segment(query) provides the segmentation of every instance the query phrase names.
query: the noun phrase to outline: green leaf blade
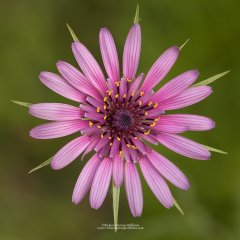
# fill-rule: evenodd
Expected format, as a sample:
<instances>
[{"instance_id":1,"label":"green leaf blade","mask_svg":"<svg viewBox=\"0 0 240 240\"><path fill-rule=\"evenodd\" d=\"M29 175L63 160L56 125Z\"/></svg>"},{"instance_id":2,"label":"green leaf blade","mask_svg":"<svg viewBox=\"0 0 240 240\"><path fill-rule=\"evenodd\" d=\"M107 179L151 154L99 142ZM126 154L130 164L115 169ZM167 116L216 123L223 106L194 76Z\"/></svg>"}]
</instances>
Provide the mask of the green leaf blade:
<instances>
[{"instance_id":1,"label":"green leaf blade","mask_svg":"<svg viewBox=\"0 0 240 240\"><path fill-rule=\"evenodd\" d=\"M194 86L203 86L208 85L214 82L218 79L224 76L230 72L230 70L226 71L222 73L215 75L207 79L193 85Z\"/></svg>"},{"instance_id":2,"label":"green leaf blade","mask_svg":"<svg viewBox=\"0 0 240 240\"><path fill-rule=\"evenodd\" d=\"M76 35L73 30L70 26L71 25L67 24L66 25L72 37L75 42L78 41L79 41Z\"/></svg>"},{"instance_id":3,"label":"green leaf blade","mask_svg":"<svg viewBox=\"0 0 240 240\"><path fill-rule=\"evenodd\" d=\"M203 145L202 146L206 148L210 151L215 152L222 154L228 154L228 153L222 150L217 149L209 146Z\"/></svg>"},{"instance_id":4,"label":"green leaf blade","mask_svg":"<svg viewBox=\"0 0 240 240\"><path fill-rule=\"evenodd\" d=\"M53 158L49 158L49 159L45 161L36 167L29 171L29 174L31 174L31 173L36 171L50 164L52 159Z\"/></svg>"},{"instance_id":5,"label":"green leaf blade","mask_svg":"<svg viewBox=\"0 0 240 240\"><path fill-rule=\"evenodd\" d=\"M116 187L113 181L112 183L112 190L113 204L113 208L114 224L114 228L116 233L117 231L118 223L118 219L119 205L120 189L120 187Z\"/></svg>"},{"instance_id":6,"label":"green leaf blade","mask_svg":"<svg viewBox=\"0 0 240 240\"><path fill-rule=\"evenodd\" d=\"M28 108L33 104L24 102L13 100L10 101L16 104L21 106L28 107Z\"/></svg>"}]
</instances>

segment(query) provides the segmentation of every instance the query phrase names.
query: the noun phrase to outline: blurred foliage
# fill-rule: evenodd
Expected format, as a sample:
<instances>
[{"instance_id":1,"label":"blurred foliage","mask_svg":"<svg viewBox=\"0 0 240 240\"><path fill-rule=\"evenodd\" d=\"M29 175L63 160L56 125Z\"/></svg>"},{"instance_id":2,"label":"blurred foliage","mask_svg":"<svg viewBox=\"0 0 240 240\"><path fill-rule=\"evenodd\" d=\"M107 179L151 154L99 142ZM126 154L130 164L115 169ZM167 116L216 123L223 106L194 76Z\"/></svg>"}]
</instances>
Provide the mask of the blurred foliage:
<instances>
[{"instance_id":1,"label":"blurred foliage","mask_svg":"<svg viewBox=\"0 0 240 240\"><path fill-rule=\"evenodd\" d=\"M29 170L50 157L64 144L74 137L43 141L31 139L28 134L30 128L42 122L30 116L24 108L13 104L10 99L31 102L71 102L46 89L38 79L38 73L43 70L56 71L55 62L61 59L75 64L70 48L71 37L64 23L69 23L81 41L86 44L101 63L98 39L99 28L106 26L110 29L115 37L116 44L121 55L126 35L132 23L137 1L77 0L28 0L1 0L0 5L0 54L1 78L0 97L1 150L0 187L0 240L26 240L105 239L126 239L209 240L215 239L222 240L240 239L240 197L239 184L240 180L239 121L240 72L239 63L240 26L239 21L240 2L236 0L158 0L140 1L140 14L143 38L142 50L139 71L146 72L157 57L168 47L174 44L180 46L187 38L191 39L184 48L176 65L166 79L170 78L188 69L199 68L201 80L231 68L231 73L213 83L214 92L206 101L185 109L184 112L192 112L209 116L216 120L217 124L215 129L209 132L187 134L200 143L228 151L228 155L213 154L211 161L196 161L182 157L162 147L158 149L181 168L189 178L192 187L186 192L171 187L176 198L186 213L182 217L176 209L165 210L158 202L144 182L144 209L142 217L136 219L132 217L128 208L124 188L121 192L119 222L140 224L145 230L120 231L116 234L112 231L95 229L103 223L113 223L111 193L101 209L97 211L90 208L87 197L78 207L71 204L71 193L78 175L84 163L78 160L65 169L54 172L48 166L28 176Z\"/></svg>"}]
</instances>

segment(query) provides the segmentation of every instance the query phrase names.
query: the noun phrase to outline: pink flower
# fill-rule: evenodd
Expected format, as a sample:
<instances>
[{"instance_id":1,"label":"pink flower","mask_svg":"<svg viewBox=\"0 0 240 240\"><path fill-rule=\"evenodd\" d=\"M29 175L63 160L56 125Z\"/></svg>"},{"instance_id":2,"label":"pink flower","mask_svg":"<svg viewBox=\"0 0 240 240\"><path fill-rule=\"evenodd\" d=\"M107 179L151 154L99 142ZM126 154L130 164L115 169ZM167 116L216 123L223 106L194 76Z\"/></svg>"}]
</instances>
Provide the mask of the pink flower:
<instances>
[{"instance_id":1,"label":"pink flower","mask_svg":"<svg viewBox=\"0 0 240 240\"><path fill-rule=\"evenodd\" d=\"M188 114L166 114L165 112L189 106L203 100L213 92L209 86L193 86L199 75L197 70L187 71L173 79L155 92L153 90L168 73L176 61L180 51L178 47L173 46L166 50L156 61L144 78L144 73L137 75L138 66L141 48L141 26L137 23L131 27L125 43L122 64L122 70L120 70L118 55L112 35L108 29L102 28L99 35L100 47L104 66L107 74L106 78L98 63L86 47L79 41L72 42L72 50L76 60L80 67L81 71L64 61L59 61L56 66L60 74L42 72L39 77L42 83L55 92L80 104L80 106L72 106L60 103L41 103L31 105L29 111L33 116L43 119L53 121L33 128L30 132L31 137L39 139L49 139L61 137L80 132L80 136L68 143L55 154L51 163L52 168L57 170L63 168L75 160L81 154L85 155L93 151L95 152L92 158L86 163L79 176L73 192L72 201L77 205L90 190L90 204L92 208L98 209L103 204L112 178L116 187L120 187L124 181L129 206L133 216L140 216L143 208L143 197L141 183L136 165L140 164L140 168L147 183L158 200L167 208L172 207L174 202L173 197L165 180L184 190L189 189L189 182L183 172L167 159L149 147L146 142L156 144L160 143L170 149L186 157L201 160L208 160L211 154L204 146L178 134L188 131L204 131L214 128L214 121L206 117Z\"/></svg>"}]
</instances>

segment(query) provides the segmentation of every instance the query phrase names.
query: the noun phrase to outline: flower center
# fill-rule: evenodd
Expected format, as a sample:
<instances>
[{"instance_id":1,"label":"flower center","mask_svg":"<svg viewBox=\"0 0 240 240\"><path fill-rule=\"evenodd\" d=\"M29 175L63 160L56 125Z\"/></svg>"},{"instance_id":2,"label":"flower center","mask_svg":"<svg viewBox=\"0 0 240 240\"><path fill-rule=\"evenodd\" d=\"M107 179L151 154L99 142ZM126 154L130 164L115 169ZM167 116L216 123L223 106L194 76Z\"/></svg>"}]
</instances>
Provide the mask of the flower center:
<instances>
[{"instance_id":1,"label":"flower center","mask_svg":"<svg viewBox=\"0 0 240 240\"><path fill-rule=\"evenodd\" d=\"M115 114L115 119L117 120L116 124L119 129L123 131L127 131L133 124L134 123L134 119L132 115L129 111L125 110L117 110Z\"/></svg>"}]
</instances>

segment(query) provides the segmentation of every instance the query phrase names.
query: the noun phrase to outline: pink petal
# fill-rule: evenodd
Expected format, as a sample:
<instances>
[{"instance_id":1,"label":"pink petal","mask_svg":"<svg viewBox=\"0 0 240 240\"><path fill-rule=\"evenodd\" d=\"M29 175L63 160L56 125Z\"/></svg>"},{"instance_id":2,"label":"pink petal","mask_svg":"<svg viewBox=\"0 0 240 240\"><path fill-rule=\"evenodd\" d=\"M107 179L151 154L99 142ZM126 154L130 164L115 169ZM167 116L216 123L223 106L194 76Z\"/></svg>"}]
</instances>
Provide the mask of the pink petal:
<instances>
[{"instance_id":1,"label":"pink petal","mask_svg":"<svg viewBox=\"0 0 240 240\"><path fill-rule=\"evenodd\" d=\"M201 101L207 97L212 93L212 91L211 87L207 86L196 86L198 87L193 87L189 88L178 95L172 98L171 98L159 103L160 108L166 110L172 110L186 107L194 104Z\"/></svg>"},{"instance_id":2,"label":"pink petal","mask_svg":"<svg viewBox=\"0 0 240 240\"><path fill-rule=\"evenodd\" d=\"M112 35L108 29L104 28L103 27L100 31L99 39L100 43L100 47L103 61L104 65L110 81L114 81L112 82L114 83L120 79L119 69L119 65L118 56L116 48Z\"/></svg>"},{"instance_id":3,"label":"pink petal","mask_svg":"<svg viewBox=\"0 0 240 240\"><path fill-rule=\"evenodd\" d=\"M77 102L85 102L86 95L81 92L80 92L68 83L60 76L56 74L48 72L41 72L39 76L39 78L44 85L45 85L53 91L67 98Z\"/></svg>"},{"instance_id":4,"label":"pink petal","mask_svg":"<svg viewBox=\"0 0 240 240\"><path fill-rule=\"evenodd\" d=\"M215 122L211 119L207 117L197 115L187 114L170 114L168 115L162 115L159 122L159 125L164 122L172 123L184 126L186 126L190 129L188 130L197 131L202 131L209 130L215 127Z\"/></svg>"},{"instance_id":5,"label":"pink petal","mask_svg":"<svg viewBox=\"0 0 240 240\"><path fill-rule=\"evenodd\" d=\"M116 137L113 139L113 140L110 152L110 157L114 157L119 154L119 149L120 141L118 141Z\"/></svg>"},{"instance_id":6,"label":"pink petal","mask_svg":"<svg viewBox=\"0 0 240 240\"><path fill-rule=\"evenodd\" d=\"M152 165L156 168L159 173L170 182L180 189L187 190L190 186L189 182L187 178L182 171L178 168L170 161L169 160L158 153L154 151L150 152L152 153L147 154L147 156Z\"/></svg>"},{"instance_id":7,"label":"pink petal","mask_svg":"<svg viewBox=\"0 0 240 240\"><path fill-rule=\"evenodd\" d=\"M143 92L148 92L152 90L167 74L170 70L176 61L179 53L179 48L178 48L175 46L173 46L165 51L156 61L147 74L141 89L142 89Z\"/></svg>"},{"instance_id":8,"label":"pink petal","mask_svg":"<svg viewBox=\"0 0 240 240\"><path fill-rule=\"evenodd\" d=\"M117 155L113 158L113 179L116 187L120 187L123 181L123 161L122 157L119 156L119 154Z\"/></svg>"},{"instance_id":9,"label":"pink petal","mask_svg":"<svg viewBox=\"0 0 240 240\"><path fill-rule=\"evenodd\" d=\"M142 80L144 76L144 75L142 72L133 82L129 88L128 93L128 95L127 99L129 99L133 91L136 93L138 91L141 84Z\"/></svg>"},{"instance_id":10,"label":"pink petal","mask_svg":"<svg viewBox=\"0 0 240 240\"><path fill-rule=\"evenodd\" d=\"M209 159L211 155L209 151L204 147L200 144L193 141L182 136L181 136L174 134L161 133L161 134L157 136L158 141L165 146L170 149L184 156L195 159L202 160L207 160Z\"/></svg>"},{"instance_id":11,"label":"pink petal","mask_svg":"<svg viewBox=\"0 0 240 240\"><path fill-rule=\"evenodd\" d=\"M76 120L81 118L83 115L81 110L77 107L65 104L59 103L41 103L37 104L32 104L29 109L29 113L34 116L42 119L56 121Z\"/></svg>"},{"instance_id":12,"label":"pink petal","mask_svg":"<svg viewBox=\"0 0 240 240\"><path fill-rule=\"evenodd\" d=\"M198 71L196 70L190 70L176 77L167 83L157 91L152 100L154 102L159 102L168 99L177 95L184 91L186 89L196 81L199 75Z\"/></svg>"},{"instance_id":13,"label":"pink petal","mask_svg":"<svg viewBox=\"0 0 240 240\"><path fill-rule=\"evenodd\" d=\"M72 197L72 202L76 204L80 203L90 189L96 172L101 161L97 154L93 154L95 155L89 160L88 161L82 170L79 176L75 185Z\"/></svg>"},{"instance_id":14,"label":"pink petal","mask_svg":"<svg viewBox=\"0 0 240 240\"><path fill-rule=\"evenodd\" d=\"M159 121L153 128L153 129L161 132L172 133L182 133L188 130L189 129L187 125L181 125L170 122L161 122ZM160 119L161 121L161 116Z\"/></svg>"},{"instance_id":15,"label":"pink petal","mask_svg":"<svg viewBox=\"0 0 240 240\"><path fill-rule=\"evenodd\" d=\"M94 178L90 192L90 204L92 208L97 209L101 207L106 196L108 191L112 174L112 160L109 158L104 158L99 166Z\"/></svg>"},{"instance_id":16,"label":"pink petal","mask_svg":"<svg viewBox=\"0 0 240 240\"><path fill-rule=\"evenodd\" d=\"M134 144L143 155L144 155L149 151L149 147L141 140L133 138L132 139L132 140Z\"/></svg>"},{"instance_id":17,"label":"pink petal","mask_svg":"<svg viewBox=\"0 0 240 240\"><path fill-rule=\"evenodd\" d=\"M141 46L141 29L139 24L134 24L131 28L128 34L125 44L123 54L123 74L126 79L133 80L137 71L140 56Z\"/></svg>"},{"instance_id":18,"label":"pink petal","mask_svg":"<svg viewBox=\"0 0 240 240\"><path fill-rule=\"evenodd\" d=\"M97 90L87 78L77 69L70 64L66 62L62 61L57 62L57 66L58 70L65 79L73 86L80 91L86 94L96 98L100 100L102 100L102 98L98 91Z\"/></svg>"},{"instance_id":19,"label":"pink petal","mask_svg":"<svg viewBox=\"0 0 240 240\"><path fill-rule=\"evenodd\" d=\"M131 212L134 217L141 216L143 207L143 197L141 184L138 172L137 171L135 164L131 162L126 162L125 165L125 186L128 202Z\"/></svg>"},{"instance_id":20,"label":"pink petal","mask_svg":"<svg viewBox=\"0 0 240 240\"><path fill-rule=\"evenodd\" d=\"M173 198L168 186L162 177L152 165L149 161L148 159L144 158L139 161L139 162L143 175L147 183L154 194L159 201L167 208L169 208L173 206Z\"/></svg>"},{"instance_id":21,"label":"pink petal","mask_svg":"<svg viewBox=\"0 0 240 240\"><path fill-rule=\"evenodd\" d=\"M57 152L54 156L51 163L51 167L56 170L63 168L75 160L85 149L88 145L89 144L89 140L88 136L81 136L77 138L68 143Z\"/></svg>"},{"instance_id":22,"label":"pink petal","mask_svg":"<svg viewBox=\"0 0 240 240\"><path fill-rule=\"evenodd\" d=\"M81 130L82 129L87 126L87 123L83 121L79 120L70 120L72 121L58 122L53 122L40 125L34 128L30 131L30 136L37 139L48 139L57 138L69 135Z\"/></svg>"},{"instance_id":23,"label":"pink petal","mask_svg":"<svg viewBox=\"0 0 240 240\"><path fill-rule=\"evenodd\" d=\"M72 50L75 57L79 65L86 76L97 89L103 94L107 91L107 87L105 78L101 69L99 65L93 56L89 51L82 43L78 42L74 42L72 45Z\"/></svg>"}]
</instances>

